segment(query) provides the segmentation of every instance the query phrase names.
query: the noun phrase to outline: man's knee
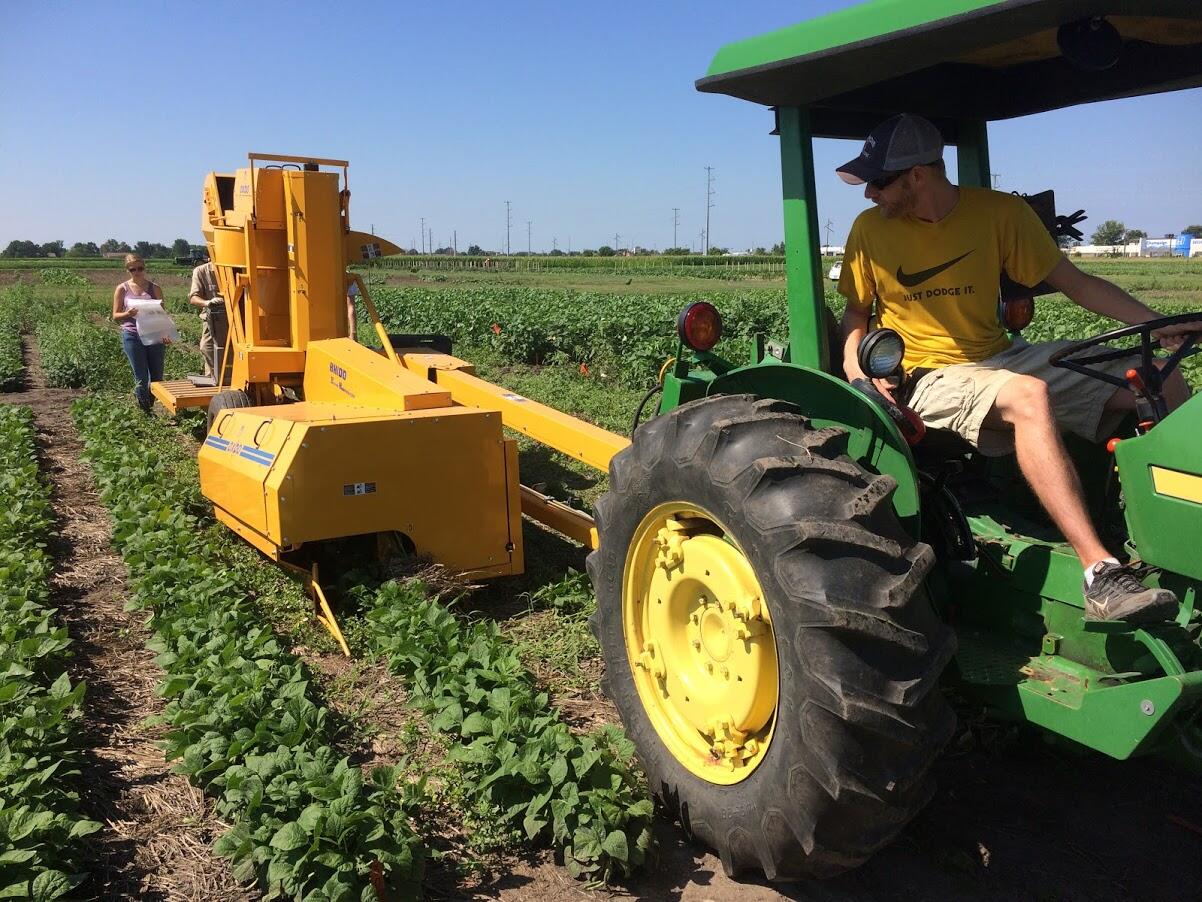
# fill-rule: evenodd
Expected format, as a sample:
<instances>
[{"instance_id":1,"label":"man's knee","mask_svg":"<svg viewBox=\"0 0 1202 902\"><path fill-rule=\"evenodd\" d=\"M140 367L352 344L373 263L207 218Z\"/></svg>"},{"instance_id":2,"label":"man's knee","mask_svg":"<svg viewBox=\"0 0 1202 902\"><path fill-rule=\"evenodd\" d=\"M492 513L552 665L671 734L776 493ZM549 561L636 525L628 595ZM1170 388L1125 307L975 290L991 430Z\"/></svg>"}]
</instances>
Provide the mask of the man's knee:
<instances>
[{"instance_id":1,"label":"man's knee","mask_svg":"<svg viewBox=\"0 0 1202 902\"><path fill-rule=\"evenodd\" d=\"M1002 420L1013 425L1026 420L1046 418L1050 413L1050 405L1047 384L1034 376L1019 375L1006 382L995 400L995 409Z\"/></svg>"}]
</instances>

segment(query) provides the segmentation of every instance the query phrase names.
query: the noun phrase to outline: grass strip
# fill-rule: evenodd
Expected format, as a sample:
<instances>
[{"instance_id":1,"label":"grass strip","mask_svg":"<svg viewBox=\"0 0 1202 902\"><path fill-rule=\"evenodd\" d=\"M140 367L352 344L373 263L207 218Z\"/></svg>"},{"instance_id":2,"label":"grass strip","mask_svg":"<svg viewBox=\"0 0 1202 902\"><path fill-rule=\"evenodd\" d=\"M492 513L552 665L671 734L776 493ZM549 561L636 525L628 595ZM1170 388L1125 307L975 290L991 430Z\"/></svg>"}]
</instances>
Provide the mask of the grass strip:
<instances>
[{"instance_id":1,"label":"grass strip","mask_svg":"<svg viewBox=\"0 0 1202 902\"><path fill-rule=\"evenodd\" d=\"M215 852L230 859L240 880L256 879L266 898L344 899L413 897L419 889L425 851L408 820L423 797L424 784L399 781L401 767L377 768L367 777L334 752L330 712L315 700L308 667L283 647L248 595L240 568L227 565L220 543L233 540L206 529L195 478L182 478L181 459L188 456L169 425L139 416L131 405L110 396L90 396L74 403L73 412L114 525L113 539L130 571L131 608L149 610L155 637L150 645L167 677L158 691L168 700L161 719L168 727L167 755L178 770L216 799L217 812L234 826L216 842Z\"/></svg>"},{"instance_id":2,"label":"grass strip","mask_svg":"<svg viewBox=\"0 0 1202 902\"><path fill-rule=\"evenodd\" d=\"M101 829L101 824L80 817L77 787L82 754L78 741L84 683L72 685L65 671L66 650L71 643L64 628L53 623L54 610L47 607L52 566L44 547L53 524L49 488L38 478L32 413L27 407L0 405L0 496L6 500L0 511L0 898L56 899L69 893L84 880L82 838Z\"/></svg>"},{"instance_id":3,"label":"grass strip","mask_svg":"<svg viewBox=\"0 0 1202 902\"><path fill-rule=\"evenodd\" d=\"M606 881L633 873L645 860L652 843L652 802L633 766L633 747L618 727L607 726L588 736L575 736L550 705L547 693L538 691L514 647L491 620L464 624L444 605L429 596L421 582L388 582L378 590L367 616L372 641L391 669L410 684L412 702L426 710L433 727L459 743L450 751L469 776L468 787L480 803L495 808L506 823L521 829L530 841L551 843L562 853L566 869L574 876Z\"/></svg>"}]
</instances>

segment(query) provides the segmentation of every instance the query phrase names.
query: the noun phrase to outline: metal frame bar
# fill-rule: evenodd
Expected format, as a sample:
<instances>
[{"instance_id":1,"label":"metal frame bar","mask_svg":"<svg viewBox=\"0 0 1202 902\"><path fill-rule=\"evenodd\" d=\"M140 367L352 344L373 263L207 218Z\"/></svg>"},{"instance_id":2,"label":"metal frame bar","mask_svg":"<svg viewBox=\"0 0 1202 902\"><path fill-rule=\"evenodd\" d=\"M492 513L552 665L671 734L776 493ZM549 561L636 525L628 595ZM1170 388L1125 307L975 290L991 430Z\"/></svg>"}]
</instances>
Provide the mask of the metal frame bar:
<instances>
[{"instance_id":1,"label":"metal frame bar","mask_svg":"<svg viewBox=\"0 0 1202 902\"><path fill-rule=\"evenodd\" d=\"M777 111L780 138L790 356L791 363L827 371L830 359L827 332L822 312L825 307L818 243L817 202L815 187L813 152L809 110L787 106Z\"/></svg>"}]
</instances>

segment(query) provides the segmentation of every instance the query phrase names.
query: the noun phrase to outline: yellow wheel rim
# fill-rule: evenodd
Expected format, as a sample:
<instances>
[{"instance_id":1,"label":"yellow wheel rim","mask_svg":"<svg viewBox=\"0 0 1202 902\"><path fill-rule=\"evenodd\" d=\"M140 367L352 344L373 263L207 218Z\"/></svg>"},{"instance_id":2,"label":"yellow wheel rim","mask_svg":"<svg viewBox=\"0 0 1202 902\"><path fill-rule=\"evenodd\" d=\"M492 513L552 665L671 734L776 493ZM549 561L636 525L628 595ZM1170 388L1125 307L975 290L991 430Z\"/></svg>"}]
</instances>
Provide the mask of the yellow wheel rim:
<instances>
[{"instance_id":1,"label":"yellow wheel rim","mask_svg":"<svg viewBox=\"0 0 1202 902\"><path fill-rule=\"evenodd\" d=\"M665 746L692 773L712 783L730 785L745 779L764 758L772 737L779 692L777 654L769 610L751 565L726 529L714 516L695 506L674 502L656 506L640 523L629 548L623 580L623 628L628 659L644 709Z\"/></svg>"}]
</instances>

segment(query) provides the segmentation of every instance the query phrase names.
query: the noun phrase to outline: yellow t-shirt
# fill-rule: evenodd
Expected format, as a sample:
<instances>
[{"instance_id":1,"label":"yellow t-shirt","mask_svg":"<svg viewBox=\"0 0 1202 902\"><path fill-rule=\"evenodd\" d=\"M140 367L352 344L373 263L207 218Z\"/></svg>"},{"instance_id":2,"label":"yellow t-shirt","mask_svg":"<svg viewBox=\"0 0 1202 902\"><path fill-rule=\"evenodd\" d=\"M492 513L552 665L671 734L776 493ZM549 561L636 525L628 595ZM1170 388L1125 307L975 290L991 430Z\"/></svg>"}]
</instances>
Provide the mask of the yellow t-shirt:
<instances>
[{"instance_id":1,"label":"yellow t-shirt","mask_svg":"<svg viewBox=\"0 0 1202 902\"><path fill-rule=\"evenodd\" d=\"M998 319L999 280L1003 270L1019 285L1034 286L1043 281L1063 256L1032 208L1020 196L979 188L961 187L956 207L939 222L931 223L908 217L888 219L875 207L858 215L849 235L838 288L854 308L870 311L875 300L880 327L894 328L906 342L905 369L930 368L983 360L1009 347L1012 342Z\"/></svg>"}]
</instances>

